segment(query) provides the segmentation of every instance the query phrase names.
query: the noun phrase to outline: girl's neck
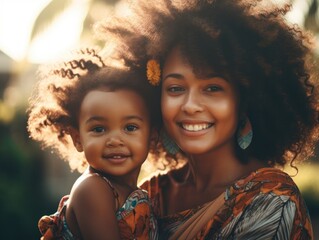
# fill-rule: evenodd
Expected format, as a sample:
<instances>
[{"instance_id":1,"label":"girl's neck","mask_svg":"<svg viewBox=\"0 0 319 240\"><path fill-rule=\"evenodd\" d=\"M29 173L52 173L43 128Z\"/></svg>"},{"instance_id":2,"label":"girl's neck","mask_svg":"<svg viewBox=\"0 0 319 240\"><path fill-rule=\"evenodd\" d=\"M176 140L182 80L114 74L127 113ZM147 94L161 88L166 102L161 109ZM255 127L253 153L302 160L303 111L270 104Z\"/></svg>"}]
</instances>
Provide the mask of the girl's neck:
<instances>
[{"instance_id":1,"label":"girl's neck","mask_svg":"<svg viewBox=\"0 0 319 240\"><path fill-rule=\"evenodd\" d=\"M100 171L97 170L90 166L88 169L88 173L97 173L107 178L111 183L115 185L124 187L133 190L137 189L137 180L139 172L135 173L136 172L125 175L117 176L110 175L104 172Z\"/></svg>"}]
</instances>

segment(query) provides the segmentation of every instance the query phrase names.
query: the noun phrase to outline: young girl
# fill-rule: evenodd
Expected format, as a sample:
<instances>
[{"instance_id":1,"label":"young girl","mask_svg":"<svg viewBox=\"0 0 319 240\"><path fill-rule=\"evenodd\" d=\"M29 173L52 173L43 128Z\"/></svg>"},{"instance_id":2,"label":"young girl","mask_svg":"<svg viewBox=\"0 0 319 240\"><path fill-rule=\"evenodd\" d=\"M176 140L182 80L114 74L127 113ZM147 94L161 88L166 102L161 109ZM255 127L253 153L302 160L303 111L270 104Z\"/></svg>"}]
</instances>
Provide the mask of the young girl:
<instances>
[{"instance_id":1,"label":"young girl","mask_svg":"<svg viewBox=\"0 0 319 240\"><path fill-rule=\"evenodd\" d=\"M84 154L84 162L80 161L78 156L78 163L72 162L71 167L80 169L87 166L86 170L75 182L69 195L62 198L58 210L54 215L42 217L39 222L39 229L45 239L157 239L157 226L150 205L147 192L137 187L137 180L142 164L148 156L150 143L156 134L156 129L159 107L154 108L156 97L156 90L145 83L145 73L136 71L119 69L105 66L98 55L92 50L82 51L81 59L74 59L65 64L68 68L57 68L50 71L48 75L43 76L31 100L29 111L28 129L32 138L43 143L45 147L52 147L68 160L72 160L72 148Z\"/></svg>"},{"instance_id":2,"label":"young girl","mask_svg":"<svg viewBox=\"0 0 319 240\"><path fill-rule=\"evenodd\" d=\"M140 66L148 65L148 78L152 84L161 86L161 106L163 118L162 143L169 157L183 154L188 160L183 167L155 177L144 183L143 187L149 190L157 214L161 239L313 239L312 227L307 208L297 187L291 177L279 168L289 164L294 167L298 161L303 161L313 154L314 144L318 139L318 80L312 60L311 36L287 21L284 15L290 10L289 6L274 5L272 1L232 0L193 0L189 1L161 0L156 1L138 0L133 4L129 1L132 13L101 22L101 36L118 44L119 56Z\"/></svg>"}]
</instances>

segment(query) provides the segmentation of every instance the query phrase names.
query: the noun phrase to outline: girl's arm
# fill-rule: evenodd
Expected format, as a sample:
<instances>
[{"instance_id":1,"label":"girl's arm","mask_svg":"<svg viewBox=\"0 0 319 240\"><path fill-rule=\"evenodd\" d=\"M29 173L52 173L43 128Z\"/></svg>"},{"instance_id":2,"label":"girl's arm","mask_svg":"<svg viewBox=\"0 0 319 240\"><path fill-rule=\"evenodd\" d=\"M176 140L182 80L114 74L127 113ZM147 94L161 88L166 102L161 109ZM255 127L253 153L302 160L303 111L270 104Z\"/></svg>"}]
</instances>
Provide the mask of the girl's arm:
<instances>
[{"instance_id":1,"label":"girl's arm","mask_svg":"<svg viewBox=\"0 0 319 240\"><path fill-rule=\"evenodd\" d=\"M70 214L73 214L82 238L92 240L108 240L106 239L115 240L120 239L120 235L117 220L115 215L116 211L116 200L114 196L114 192L104 179L97 175L90 175L82 180L82 181L75 186L71 193L70 200L67 210L67 222Z\"/></svg>"}]
</instances>

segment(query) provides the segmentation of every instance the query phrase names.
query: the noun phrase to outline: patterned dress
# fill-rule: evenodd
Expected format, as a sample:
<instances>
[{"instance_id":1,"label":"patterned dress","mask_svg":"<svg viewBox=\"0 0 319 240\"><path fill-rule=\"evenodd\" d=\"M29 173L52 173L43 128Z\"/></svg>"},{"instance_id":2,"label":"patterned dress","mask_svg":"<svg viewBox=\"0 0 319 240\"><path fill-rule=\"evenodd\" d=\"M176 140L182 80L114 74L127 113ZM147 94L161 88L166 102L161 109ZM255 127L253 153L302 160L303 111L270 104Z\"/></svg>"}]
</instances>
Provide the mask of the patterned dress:
<instances>
[{"instance_id":1,"label":"patterned dress","mask_svg":"<svg viewBox=\"0 0 319 240\"><path fill-rule=\"evenodd\" d=\"M118 221L118 227L119 225L121 239L130 240L136 239L139 240L158 239L158 235L157 222L152 211L150 201L147 192L141 189L137 189L130 194L121 208L116 213L116 217ZM43 216L39 221L38 226L42 235L41 240L49 240L53 239L58 240L75 240L80 239L73 235L68 226L65 215L69 194L61 199L56 213L49 216ZM118 196L116 191L109 180L102 176L101 176L110 186L113 190L114 196L117 200Z\"/></svg>"},{"instance_id":2,"label":"patterned dress","mask_svg":"<svg viewBox=\"0 0 319 240\"><path fill-rule=\"evenodd\" d=\"M309 240L313 239L312 227L307 208L297 187L289 175L278 169L274 168L262 168L239 180L225 191L224 197L226 202L198 233L194 239L225 239L229 240L234 239L274 239L283 240L287 239L300 240ZM161 215L162 209L160 204L162 201L162 192L171 181L169 175L161 175L143 183L142 188L148 190L153 202L155 214L158 220L160 239L168 239L178 228L183 223L197 212L202 206L166 216Z\"/></svg>"}]
</instances>

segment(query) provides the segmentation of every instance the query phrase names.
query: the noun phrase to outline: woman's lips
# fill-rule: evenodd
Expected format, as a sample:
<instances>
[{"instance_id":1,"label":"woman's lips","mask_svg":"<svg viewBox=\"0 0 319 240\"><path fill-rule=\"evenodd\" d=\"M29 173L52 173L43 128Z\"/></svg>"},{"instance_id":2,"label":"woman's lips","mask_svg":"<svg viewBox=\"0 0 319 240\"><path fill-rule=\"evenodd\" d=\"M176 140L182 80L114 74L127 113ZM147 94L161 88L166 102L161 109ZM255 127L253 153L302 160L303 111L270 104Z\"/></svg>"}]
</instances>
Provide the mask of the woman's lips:
<instances>
[{"instance_id":1,"label":"woman's lips","mask_svg":"<svg viewBox=\"0 0 319 240\"><path fill-rule=\"evenodd\" d=\"M178 125L182 131L180 132L184 135L190 137L196 137L201 136L207 133L212 126L214 126L214 123L210 122L188 122L184 121L179 123L178 124Z\"/></svg>"},{"instance_id":2,"label":"woman's lips","mask_svg":"<svg viewBox=\"0 0 319 240\"><path fill-rule=\"evenodd\" d=\"M210 123L199 123L195 124L185 123L181 123L180 125L183 129L187 131L196 132L208 129L209 128L214 124Z\"/></svg>"}]
</instances>

